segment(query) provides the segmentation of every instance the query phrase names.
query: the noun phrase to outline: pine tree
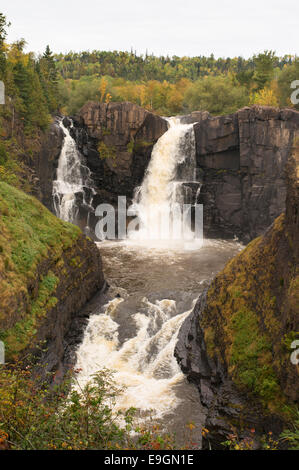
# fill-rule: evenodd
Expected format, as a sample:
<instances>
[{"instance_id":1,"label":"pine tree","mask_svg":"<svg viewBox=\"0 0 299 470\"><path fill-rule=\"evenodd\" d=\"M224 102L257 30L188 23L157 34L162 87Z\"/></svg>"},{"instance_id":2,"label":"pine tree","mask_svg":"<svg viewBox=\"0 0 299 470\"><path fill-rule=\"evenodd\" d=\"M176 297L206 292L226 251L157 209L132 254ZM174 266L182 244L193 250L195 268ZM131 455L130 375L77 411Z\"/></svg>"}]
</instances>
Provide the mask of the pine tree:
<instances>
[{"instance_id":1,"label":"pine tree","mask_svg":"<svg viewBox=\"0 0 299 470\"><path fill-rule=\"evenodd\" d=\"M0 12L0 78L3 78L4 76L5 69L6 65L6 59L4 49L4 43L7 35L6 28L10 26L10 23L8 23L4 14Z\"/></svg>"},{"instance_id":2,"label":"pine tree","mask_svg":"<svg viewBox=\"0 0 299 470\"><path fill-rule=\"evenodd\" d=\"M272 81L274 73L274 65L277 59L275 52L266 50L264 53L259 54L256 56L254 56L254 61L256 68L254 76L254 79L257 85L256 90L258 91L262 89Z\"/></svg>"}]
</instances>

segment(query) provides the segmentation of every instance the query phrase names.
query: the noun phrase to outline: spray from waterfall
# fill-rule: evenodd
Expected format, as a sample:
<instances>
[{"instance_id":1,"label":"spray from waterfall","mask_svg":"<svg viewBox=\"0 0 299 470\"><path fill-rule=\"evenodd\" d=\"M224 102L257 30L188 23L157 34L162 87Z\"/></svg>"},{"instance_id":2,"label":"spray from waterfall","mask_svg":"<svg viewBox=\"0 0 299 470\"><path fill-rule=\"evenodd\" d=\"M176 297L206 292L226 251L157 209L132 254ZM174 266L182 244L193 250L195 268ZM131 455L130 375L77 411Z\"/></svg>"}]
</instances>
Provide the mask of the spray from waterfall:
<instances>
[{"instance_id":1,"label":"spray from waterfall","mask_svg":"<svg viewBox=\"0 0 299 470\"><path fill-rule=\"evenodd\" d=\"M92 198L95 192L92 186L90 175L90 171L84 163L84 158L77 149L76 142L72 137L68 128L64 125L62 120L58 123L65 135L63 145L59 159L57 171L57 177L53 184L53 200L55 212L60 219L73 223L78 223L79 210L80 206L84 208L87 214L86 221L87 228L89 224L89 214L94 211L92 204ZM71 120L71 128L73 124Z\"/></svg>"}]
</instances>

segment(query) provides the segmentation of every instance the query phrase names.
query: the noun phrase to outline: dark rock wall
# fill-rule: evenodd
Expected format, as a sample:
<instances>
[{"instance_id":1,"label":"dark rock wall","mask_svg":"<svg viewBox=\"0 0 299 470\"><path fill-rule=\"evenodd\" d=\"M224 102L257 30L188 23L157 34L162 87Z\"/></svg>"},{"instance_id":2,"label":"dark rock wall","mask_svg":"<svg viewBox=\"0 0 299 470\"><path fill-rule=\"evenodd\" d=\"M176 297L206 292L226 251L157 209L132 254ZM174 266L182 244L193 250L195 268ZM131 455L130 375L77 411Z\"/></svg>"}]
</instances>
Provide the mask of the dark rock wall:
<instances>
[{"instance_id":1,"label":"dark rock wall","mask_svg":"<svg viewBox=\"0 0 299 470\"><path fill-rule=\"evenodd\" d=\"M202 176L203 184L200 201L204 206L204 227L206 236L214 237L223 236L232 237L236 235L247 242L264 231L284 209L286 191L285 186L284 170L293 140L294 133L299 125L299 112L287 109L283 110L267 107L253 107L242 109L236 113L228 116L212 117L205 112L200 115L200 122L194 125L197 153L197 163Z\"/></svg>"},{"instance_id":2,"label":"dark rock wall","mask_svg":"<svg viewBox=\"0 0 299 470\"><path fill-rule=\"evenodd\" d=\"M194 123L197 158L197 178L202 184L201 194L198 202L204 204L204 231L206 237L232 238L237 236L246 243L263 232L284 209L286 192L284 170L295 132L299 125L299 113L293 110L264 107L252 107L242 109L232 115L213 117L207 112L194 112L181 118L184 123ZM93 202L94 207L101 203L110 203L116 206L118 195L126 195L129 204L136 187L141 184L150 159L153 146L168 127L166 120L132 103L107 103L88 102L74 119L74 126L71 132L89 167L96 192ZM40 182L42 202L52 210L52 185L63 140L63 132L55 121L42 141L42 147L37 160L37 175Z\"/></svg>"},{"instance_id":3,"label":"dark rock wall","mask_svg":"<svg viewBox=\"0 0 299 470\"><path fill-rule=\"evenodd\" d=\"M222 448L221 443L228 439L229 433L237 434L239 439L254 438L254 446L260 446L260 438L271 432L276 439L283 429L291 427L298 399L299 381L298 367L289 360L292 352L291 344L294 339L298 339L298 312L299 252L298 248L299 212L298 208L299 198L299 137L298 128L286 167L286 214L279 216L265 234L255 239L216 276L208 290L201 296L192 314L181 327L175 354L182 369L190 381L197 385L202 403L208 408L205 426L209 431L203 441L205 447ZM251 428L255 430L252 435Z\"/></svg>"},{"instance_id":4,"label":"dark rock wall","mask_svg":"<svg viewBox=\"0 0 299 470\"><path fill-rule=\"evenodd\" d=\"M126 102L122 103L102 103L88 102L81 110L78 116L74 118L74 129L73 134L79 149L86 158L87 164L91 171L97 195L94 199L95 208L99 203L105 202L116 204L118 195L123 195L132 198L135 187L141 184L150 157L152 148L154 144L167 129L167 122L162 118L149 112L134 104Z\"/></svg>"},{"instance_id":5,"label":"dark rock wall","mask_svg":"<svg viewBox=\"0 0 299 470\"><path fill-rule=\"evenodd\" d=\"M53 180L55 179L57 166L63 143L64 138L64 134L58 123L56 118L51 125L48 131L41 136L41 147L35 158L35 168L38 179L38 183L40 190L39 198L46 207L53 212L54 210L53 205L52 194Z\"/></svg>"},{"instance_id":6,"label":"dark rock wall","mask_svg":"<svg viewBox=\"0 0 299 470\"><path fill-rule=\"evenodd\" d=\"M79 235L75 243L62 253L58 261L50 257L38 269L40 277L50 271L60 279L54 294L58 301L56 305L48 311L44 320L39 327L35 340L37 344L42 341L46 343L46 352L42 358L43 368L43 373L50 371L57 371L57 375L62 377L65 370L72 364L68 364L65 359L69 351L78 341L82 333L80 322L78 323L81 311L91 299L105 287L104 276L102 270L102 265L100 252L94 243L89 240L83 235ZM70 331L72 331L72 336L70 339Z\"/></svg>"}]
</instances>

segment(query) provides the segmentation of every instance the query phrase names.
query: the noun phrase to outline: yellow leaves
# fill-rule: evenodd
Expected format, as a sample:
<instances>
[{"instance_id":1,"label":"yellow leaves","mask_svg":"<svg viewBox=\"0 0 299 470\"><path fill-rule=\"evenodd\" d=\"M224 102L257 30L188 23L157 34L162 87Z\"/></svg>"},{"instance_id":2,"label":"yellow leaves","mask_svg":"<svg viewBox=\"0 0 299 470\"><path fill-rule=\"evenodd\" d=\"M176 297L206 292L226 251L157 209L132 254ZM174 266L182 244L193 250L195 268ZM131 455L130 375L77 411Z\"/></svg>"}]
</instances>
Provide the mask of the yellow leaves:
<instances>
[{"instance_id":1,"label":"yellow leaves","mask_svg":"<svg viewBox=\"0 0 299 470\"><path fill-rule=\"evenodd\" d=\"M192 430L196 428L195 424L192 422L189 423L185 426L192 431Z\"/></svg>"},{"instance_id":2,"label":"yellow leaves","mask_svg":"<svg viewBox=\"0 0 299 470\"><path fill-rule=\"evenodd\" d=\"M105 103L107 103L108 104L111 100L112 99L112 95L109 93L106 94Z\"/></svg>"},{"instance_id":3,"label":"yellow leaves","mask_svg":"<svg viewBox=\"0 0 299 470\"><path fill-rule=\"evenodd\" d=\"M99 89L100 93L100 102L104 102L104 100L108 83L104 76L102 77L100 81L100 85Z\"/></svg>"},{"instance_id":4,"label":"yellow leaves","mask_svg":"<svg viewBox=\"0 0 299 470\"><path fill-rule=\"evenodd\" d=\"M272 106L276 107L279 105L278 101L277 88L277 84L276 82L272 82L270 86L271 87L266 87L258 92L253 94L251 98L253 104L255 104L265 106Z\"/></svg>"}]
</instances>

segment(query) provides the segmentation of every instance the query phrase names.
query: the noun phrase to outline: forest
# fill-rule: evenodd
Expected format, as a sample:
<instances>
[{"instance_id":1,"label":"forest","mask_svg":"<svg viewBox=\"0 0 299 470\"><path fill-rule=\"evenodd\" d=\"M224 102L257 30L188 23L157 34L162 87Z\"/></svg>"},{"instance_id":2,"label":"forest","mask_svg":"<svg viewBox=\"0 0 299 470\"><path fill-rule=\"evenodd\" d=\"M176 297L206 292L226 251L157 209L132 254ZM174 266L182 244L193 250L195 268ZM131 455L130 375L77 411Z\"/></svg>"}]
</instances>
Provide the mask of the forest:
<instances>
[{"instance_id":1,"label":"forest","mask_svg":"<svg viewBox=\"0 0 299 470\"><path fill-rule=\"evenodd\" d=\"M53 198L54 175L69 132L61 115L74 116L88 100L104 103L129 101L162 116L185 114L195 111L208 111L214 116L232 113L243 107L256 104L299 109L291 100L291 83L299 79L299 58L293 55L277 56L274 50L257 51L252 57L217 58L212 55L191 57L139 55L134 51L85 51L54 54L50 43L41 54L28 52L25 38L9 44L7 34L10 23L4 14L0 13L0 80L5 84L5 105L0 107L0 340L5 347L6 361L0 364L0 449L84 450L88 449L165 450L212 448L210 442L231 450L299 448L299 414L290 389L297 378L289 362L291 344L298 338L295 322L295 307L298 277L295 249L297 203L298 188L296 148L290 149L298 113L279 111L268 130L257 116L247 148L250 155L247 168L206 167L203 186L207 202L222 207L234 206L235 199L248 201L249 212L262 219L262 206L272 211L274 196L285 197L279 186L284 151L294 152L288 164L287 220L281 215L264 237L255 238L241 254L236 240L208 245L208 252L198 250L188 254L183 265L180 256L150 260L138 256L133 262L143 269L134 273L128 261L131 257L117 246L115 253L101 249L101 255L107 264L114 260L113 270L107 313L97 304L94 317L118 321L117 315L130 326L126 310L116 310L128 307L129 315L138 306L137 317L153 316L157 331L149 324L149 334L138 344L134 335L128 339L134 346L132 357L147 344L163 359L158 368L148 373L155 361L150 361L137 373L127 360L127 340L119 363L140 378L145 377L142 387L152 395L152 388L165 361L167 370L162 382L170 382L171 386L158 393L156 404L164 396L172 407L172 390L179 389L168 366L175 351L169 350L183 314L189 314L205 289L209 304L201 317L204 338L201 342L212 358L221 353L235 382L231 382L248 401L248 408L232 394L223 408L231 420L229 431L212 441L213 427L197 421L196 401L190 393L192 420L175 405L173 415L181 414L179 443L175 432L151 420L139 420L155 410L145 402L139 409L130 405L117 411L115 405L126 388L113 377L113 371L105 368L94 374L86 386L78 387L81 368L67 362L65 377L61 376L60 354L65 353L67 334L76 340L69 348L77 347L82 338L66 326L68 320L85 327L86 313L76 319L81 303L91 300L93 293L109 288L110 278L105 283L98 247L71 222L59 219L42 204L41 174L44 169L51 173L49 197ZM119 154L114 166L108 156L116 157L116 148L107 146L103 140L96 143L100 171L121 168L124 159L133 155L134 138ZM232 242L238 254L216 278L212 279L219 266L211 256L212 250L221 262L229 258ZM103 187L82 187L97 196L119 194L119 184L115 182L112 194ZM64 131L59 145L53 132L57 114ZM55 347L51 367L44 359L52 339ZM153 142L135 140L144 157ZM216 146L222 139L222 123L216 135L209 129ZM114 343L108 349L110 357L122 351ZM214 187L220 188L218 202L214 204ZM264 146L257 145L256 133L261 140L266 136ZM250 207L256 188L263 188ZM281 127L281 112L289 116ZM239 123L230 135L240 135ZM103 124L103 135L108 139L110 132ZM221 377L223 369L218 369L211 377ZM231 157L232 146L228 144L225 155ZM153 121L165 121L157 116L149 115ZM254 164L258 161L264 164L263 171ZM253 151L254 147L262 147L263 154ZM208 274L201 267L210 262ZM119 182L126 185L129 178L125 177ZM185 180L175 182L187 188ZM188 393L180 392L187 403ZM165 130L154 141L167 135ZM121 322L117 327L127 333ZM142 285L151 287L146 291L147 299ZM85 194L76 190L75 197ZM42 144L51 148L47 153ZM171 308L176 316L169 317ZM109 137L117 139L120 133Z\"/></svg>"},{"instance_id":2,"label":"forest","mask_svg":"<svg viewBox=\"0 0 299 470\"><path fill-rule=\"evenodd\" d=\"M43 54L37 55L31 52L25 52L26 41L22 39L12 44L6 44L6 32L9 25L4 15L0 16L0 79L5 83L7 95L11 101L11 109L19 113L26 123L27 128L46 127L51 114L59 111L66 114L76 114L87 100L97 100L103 102L130 101L156 113L167 116L186 113L196 110L206 110L215 115L231 113L244 106L255 104L299 108L290 101L291 91L290 84L299 77L299 60L297 56L287 55L278 58L273 50L258 53L246 60L242 57L220 58L199 56L195 57L157 57L151 54L138 55L133 51L96 51L71 52L64 54L53 54L49 45Z\"/></svg>"}]
</instances>

